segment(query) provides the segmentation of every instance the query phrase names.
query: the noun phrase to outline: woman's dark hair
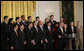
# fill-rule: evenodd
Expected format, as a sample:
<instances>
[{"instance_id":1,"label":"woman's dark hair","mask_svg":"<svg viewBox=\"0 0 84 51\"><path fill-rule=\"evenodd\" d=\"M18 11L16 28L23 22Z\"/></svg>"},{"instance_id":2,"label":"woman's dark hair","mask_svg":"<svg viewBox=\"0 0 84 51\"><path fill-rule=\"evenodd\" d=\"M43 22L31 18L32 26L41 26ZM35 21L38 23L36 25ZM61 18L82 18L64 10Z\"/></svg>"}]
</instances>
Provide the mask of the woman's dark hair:
<instances>
[{"instance_id":1,"label":"woman's dark hair","mask_svg":"<svg viewBox=\"0 0 84 51\"><path fill-rule=\"evenodd\" d=\"M14 28L17 26L18 26L15 22L13 25L13 29Z\"/></svg>"},{"instance_id":2,"label":"woman's dark hair","mask_svg":"<svg viewBox=\"0 0 84 51\"><path fill-rule=\"evenodd\" d=\"M13 19L14 18L10 18L8 22L8 24L11 24L11 22Z\"/></svg>"},{"instance_id":3,"label":"woman's dark hair","mask_svg":"<svg viewBox=\"0 0 84 51\"><path fill-rule=\"evenodd\" d=\"M33 23L31 21L30 23L29 21L28 26Z\"/></svg>"}]
</instances>

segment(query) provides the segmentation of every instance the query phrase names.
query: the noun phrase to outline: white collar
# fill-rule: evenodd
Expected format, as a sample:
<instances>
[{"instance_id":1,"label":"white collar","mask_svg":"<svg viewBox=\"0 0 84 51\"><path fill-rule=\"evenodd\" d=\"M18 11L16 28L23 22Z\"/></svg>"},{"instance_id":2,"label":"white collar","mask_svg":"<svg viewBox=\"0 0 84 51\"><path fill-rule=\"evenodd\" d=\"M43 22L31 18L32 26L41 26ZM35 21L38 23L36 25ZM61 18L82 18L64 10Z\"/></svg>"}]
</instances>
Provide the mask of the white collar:
<instances>
[{"instance_id":1,"label":"white collar","mask_svg":"<svg viewBox=\"0 0 84 51\"><path fill-rule=\"evenodd\" d=\"M14 31L16 32L15 28Z\"/></svg>"},{"instance_id":2,"label":"white collar","mask_svg":"<svg viewBox=\"0 0 84 51\"><path fill-rule=\"evenodd\" d=\"M23 19L22 22L25 22Z\"/></svg>"}]
</instances>

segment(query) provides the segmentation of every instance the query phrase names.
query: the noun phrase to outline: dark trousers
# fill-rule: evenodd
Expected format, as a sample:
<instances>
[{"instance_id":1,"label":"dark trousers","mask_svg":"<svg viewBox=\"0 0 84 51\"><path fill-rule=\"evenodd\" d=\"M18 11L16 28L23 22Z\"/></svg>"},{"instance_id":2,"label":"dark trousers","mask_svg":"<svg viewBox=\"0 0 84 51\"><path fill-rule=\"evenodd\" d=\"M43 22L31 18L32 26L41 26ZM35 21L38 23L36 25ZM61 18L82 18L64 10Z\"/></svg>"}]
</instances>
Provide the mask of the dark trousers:
<instances>
[{"instance_id":1,"label":"dark trousers","mask_svg":"<svg viewBox=\"0 0 84 51\"><path fill-rule=\"evenodd\" d=\"M46 44L46 50L53 50L53 41L52 40L50 41Z\"/></svg>"},{"instance_id":2,"label":"dark trousers","mask_svg":"<svg viewBox=\"0 0 84 51\"><path fill-rule=\"evenodd\" d=\"M62 39L63 40L58 39L57 44L58 42L57 50L64 50L64 40Z\"/></svg>"},{"instance_id":3,"label":"dark trousers","mask_svg":"<svg viewBox=\"0 0 84 51\"><path fill-rule=\"evenodd\" d=\"M72 49L75 50L76 50L75 42L75 38L73 39L72 40Z\"/></svg>"}]
</instances>

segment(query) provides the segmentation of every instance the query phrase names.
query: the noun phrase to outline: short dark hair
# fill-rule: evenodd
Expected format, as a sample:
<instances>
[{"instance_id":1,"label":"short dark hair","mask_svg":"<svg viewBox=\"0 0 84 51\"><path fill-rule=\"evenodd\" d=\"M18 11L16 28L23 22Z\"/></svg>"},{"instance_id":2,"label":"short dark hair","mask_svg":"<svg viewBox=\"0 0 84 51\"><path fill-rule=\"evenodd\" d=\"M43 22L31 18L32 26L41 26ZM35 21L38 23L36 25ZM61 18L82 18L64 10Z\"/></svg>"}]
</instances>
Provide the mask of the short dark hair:
<instances>
[{"instance_id":1,"label":"short dark hair","mask_svg":"<svg viewBox=\"0 0 84 51\"><path fill-rule=\"evenodd\" d=\"M20 23L20 27L21 26L24 24Z\"/></svg>"},{"instance_id":2,"label":"short dark hair","mask_svg":"<svg viewBox=\"0 0 84 51\"><path fill-rule=\"evenodd\" d=\"M30 19L31 17L32 16L28 16L27 19Z\"/></svg>"},{"instance_id":3,"label":"short dark hair","mask_svg":"<svg viewBox=\"0 0 84 51\"><path fill-rule=\"evenodd\" d=\"M55 15L50 15L50 17L54 16Z\"/></svg>"},{"instance_id":4,"label":"short dark hair","mask_svg":"<svg viewBox=\"0 0 84 51\"><path fill-rule=\"evenodd\" d=\"M20 17L23 18L25 16L23 15Z\"/></svg>"},{"instance_id":5,"label":"short dark hair","mask_svg":"<svg viewBox=\"0 0 84 51\"><path fill-rule=\"evenodd\" d=\"M38 16L35 18L38 19L40 17Z\"/></svg>"},{"instance_id":6,"label":"short dark hair","mask_svg":"<svg viewBox=\"0 0 84 51\"><path fill-rule=\"evenodd\" d=\"M8 19L8 16L4 16L3 20L4 18L4 21L7 17Z\"/></svg>"},{"instance_id":7,"label":"short dark hair","mask_svg":"<svg viewBox=\"0 0 84 51\"><path fill-rule=\"evenodd\" d=\"M13 29L14 28L17 26L18 26L15 22L13 25Z\"/></svg>"},{"instance_id":8,"label":"short dark hair","mask_svg":"<svg viewBox=\"0 0 84 51\"><path fill-rule=\"evenodd\" d=\"M16 20L17 20L21 17L16 17L15 21Z\"/></svg>"},{"instance_id":9,"label":"short dark hair","mask_svg":"<svg viewBox=\"0 0 84 51\"><path fill-rule=\"evenodd\" d=\"M30 23L29 21L28 26L33 23L31 21Z\"/></svg>"}]
</instances>

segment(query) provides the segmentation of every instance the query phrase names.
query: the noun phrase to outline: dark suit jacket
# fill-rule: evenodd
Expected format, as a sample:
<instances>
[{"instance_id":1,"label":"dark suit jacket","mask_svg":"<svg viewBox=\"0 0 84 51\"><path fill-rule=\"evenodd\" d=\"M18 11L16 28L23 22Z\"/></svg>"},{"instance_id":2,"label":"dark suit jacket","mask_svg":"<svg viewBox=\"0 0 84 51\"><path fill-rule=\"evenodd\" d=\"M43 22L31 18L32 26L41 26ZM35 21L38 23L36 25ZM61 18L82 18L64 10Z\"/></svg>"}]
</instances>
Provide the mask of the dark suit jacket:
<instances>
[{"instance_id":1,"label":"dark suit jacket","mask_svg":"<svg viewBox=\"0 0 84 51\"><path fill-rule=\"evenodd\" d=\"M32 45L31 42L31 40L35 39L34 38L34 34L32 30L31 28L31 30L28 28L24 29L25 36L26 44L26 45L30 46L28 45Z\"/></svg>"},{"instance_id":2,"label":"dark suit jacket","mask_svg":"<svg viewBox=\"0 0 84 51\"><path fill-rule=\"evenodd\" d=\"M21 49L24 48L25 36L24 31L23 33L20 29L18 35L19 33L19 39L20 41L19 42Z\"/></svg>"},{"instance_id":3,"label":"dark suit jacket","mask_svg":"<svg viewBox=\"0 0 84 51\"><path fill-rule=\"evenodd\" d=\"M51 35L50 35L48 27L46 27L45 30L46 37L50 43L51 42L52 42L54 38L54 35L52 27L51 28Z\"/></svg>"},{"instance_id":4,"label":"dark suit jacket","mask_svg":"<svg viewBox=\"0 0 84 51\"><path fill-rule=\"evenodd\" d=\"M43 31L40 26L38 26L38 30L40 35L40 39L44 41L42 42L45 42L46 36L43 26L42 29L43 27Z\"/></svg>"},{"instance_id":5,"label":"dark suit jacket","mask_svg":"<svg viewBox=\"0 0 84 51\"><path fill-rule=\"evenodd\" d=\"M60 35L62 36L61 40L63 38L64 34L64 27L63 30L63 35L61 29L60 28L59 26L56 32L57 36ZM59 37L58 39L60 39Z\"/></svg>"},{"instance_id":6,"label":"dark suit jacket","mask_svg":"<svg viewBox=\"0 0 84 51\"><path fill-rule=\"evenodd\" d=\"M72 30L70 25L68 28L68 34L72 34ZM74 31L74 33L77 33L76 27L74 26L73 25Z\"/></svg>"},{"instance_id":7,"label":"dark suit jacket","mask_svg":"<svg viewBox=\"0 0 84 51\"><path fill-rule=\"evenodd\" d=\"M4 48L5 49L7 45L7 40L9 33L9 28L8 24L7 24L4 22L2 22L1 27L1 44L2 50Z\"/></svg>"},{"instance_id":8,"label":"dark suit jacket","mask_svg":"<svg viewBox=\"0 0 84 51\"><path fill-rule=\"evenodd\" d=\"M34 34L34 38L37 44L41 43L40 42L40 38L41 40L40 36L39 31L38 32L34 26L32 29Z\"/></svg>"},{"instance_id":9,"label":"dark suit jacket","mask_svg":"<svg viewBox=\"0 0 84 51\"><path fill-rule=\"evenodd\" d=\"M54 19L52 24L52 21L50 19L51 25L52 27L56 27L55 26L56 21Z\"/></svg>"},{"instance_id":10,"label":"dark suit jacket","mask_svg":"<svg viewBox=\"0 0 84 51\"><path fill-rule=\"evenodd\" d=\"M19 36L17 36L15 31L13 30L11 31L10 40L10 46L13 46L14 48L14 50L19 50L20 48L20 43L19 34L17 35Z\"/></svg>"}]
</instances>

